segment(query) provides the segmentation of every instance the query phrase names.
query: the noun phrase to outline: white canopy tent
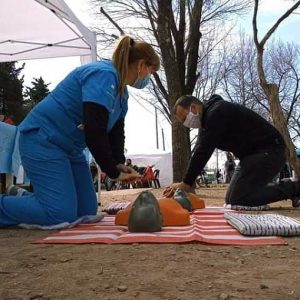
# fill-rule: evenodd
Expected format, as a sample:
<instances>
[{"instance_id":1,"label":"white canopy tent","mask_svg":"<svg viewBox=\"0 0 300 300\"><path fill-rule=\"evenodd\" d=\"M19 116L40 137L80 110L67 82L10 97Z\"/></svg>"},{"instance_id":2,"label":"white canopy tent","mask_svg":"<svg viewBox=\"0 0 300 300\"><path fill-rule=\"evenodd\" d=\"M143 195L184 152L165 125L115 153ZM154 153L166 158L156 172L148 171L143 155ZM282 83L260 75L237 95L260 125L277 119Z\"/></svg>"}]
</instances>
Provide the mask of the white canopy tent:
<instances>
[{"instance_id":1,"label":"white canopy tent","mask_svg":"<svg viewBox=\"0 0 300 300\"><path fill-rule=\"evenodd\" d=\"M154 165L153 171L155 169L160 169L159 180L162 187L165 187L171 184L173 180L172 175L173 171L172 164L172 154L169 152L165 152L157 150L153 150L153 151L146 153L142 153L138 154L134 153L128 153L127 152L126 157L131 159L133 165L137 165L139 167L145 167L149 166Z\"/></svg>"},{"instance_id":2,"label":"white canopy tent","mask_svg":"<svg viewBox=\"0 0 300 300\"><path fill-rule=\"evenodd\" d=\"M38 59L59 57L80 56L82 64L96 60L96 34L83 25L68 6L63 0L0 0L0 62Z\"/></svg>"},{"instance_id":3,"label":"white canopy tent","mask_svg":"<svg viewBox=\"0 0 300 300\"><path fill-rule=\"evenodd\" d=\"M31 59L72 56L79 56L84 57L83 62L96 61L96 35L83 25L63 0L0 0L0 62L14 61Z\"/></svg>"}]
</instances>

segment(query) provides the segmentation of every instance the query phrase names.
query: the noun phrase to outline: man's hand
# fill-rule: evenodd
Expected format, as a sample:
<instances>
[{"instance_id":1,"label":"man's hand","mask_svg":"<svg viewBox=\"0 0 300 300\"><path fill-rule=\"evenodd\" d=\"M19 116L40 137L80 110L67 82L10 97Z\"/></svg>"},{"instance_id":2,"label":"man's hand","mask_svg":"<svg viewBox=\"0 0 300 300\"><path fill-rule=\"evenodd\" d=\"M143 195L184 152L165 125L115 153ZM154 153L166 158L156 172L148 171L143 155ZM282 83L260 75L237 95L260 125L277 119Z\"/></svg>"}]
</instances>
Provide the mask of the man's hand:
<instances>
[{"instance_id":1,"label":"man's hand","mask_svg":"<svg viewBox=\"0 0 300 300\"><path fill-rule=\"evenodd\" d=\"M194 191L193 187L189 185L184 183L185 182L181 182L177 183L174 183L164 189L163 196L168 197L172 197L174 194L177 188L178 188L186 192L194 192Z\"/></svg>"}]
</instances>

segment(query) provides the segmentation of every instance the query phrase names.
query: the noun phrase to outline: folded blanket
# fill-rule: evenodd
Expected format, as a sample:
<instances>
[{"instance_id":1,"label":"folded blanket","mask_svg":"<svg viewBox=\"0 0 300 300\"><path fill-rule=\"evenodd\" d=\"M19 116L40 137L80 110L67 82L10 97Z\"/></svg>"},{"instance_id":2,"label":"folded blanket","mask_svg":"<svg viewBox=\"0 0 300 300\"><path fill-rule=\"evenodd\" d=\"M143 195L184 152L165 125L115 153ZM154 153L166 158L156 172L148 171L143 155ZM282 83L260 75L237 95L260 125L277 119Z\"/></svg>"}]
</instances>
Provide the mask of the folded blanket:
<instances>
[{"instance_id":1,"label":"folded blanket","mask_svg":"<svg viewBox=\"0 0 300 300\"><path fill-rule=\"evenodd\" d=\"M17 226L20 227L24 229L31 229L50 230L55 230L60 229L71 228L76 226L80 224L87 224L96 223L102 220L104 216L102 215L87 215L79 218L73 222L65 222L53 225L44 225L32 224L28 224L22 223Z\"/></svg>"},{"instance_id":2,"label":"folded blanket","mask_svg":"<svg viewBox=\"0 0 300 300\"><path fill-rule=\"evenodd\" d=\"M300 235L300 221L289 217L273 214L246 214L231 212L225 212L224 216L228 223L240 232L241 234L249 236L296 236Z\"/></svg>"},{"instance_id":3,"label":"folded blanket","mask_svg":"<svg viewBox=\"0 0 300 300\"><path fill-rule=\"evenodd\" d=\"M119 211L124 209L130 205L132 203L129 201L125 201L123 202L119 202L111 203L104 207L102 211L107 213L108 214L113 215L117 213Z\"/></svg>"}]
</instances>

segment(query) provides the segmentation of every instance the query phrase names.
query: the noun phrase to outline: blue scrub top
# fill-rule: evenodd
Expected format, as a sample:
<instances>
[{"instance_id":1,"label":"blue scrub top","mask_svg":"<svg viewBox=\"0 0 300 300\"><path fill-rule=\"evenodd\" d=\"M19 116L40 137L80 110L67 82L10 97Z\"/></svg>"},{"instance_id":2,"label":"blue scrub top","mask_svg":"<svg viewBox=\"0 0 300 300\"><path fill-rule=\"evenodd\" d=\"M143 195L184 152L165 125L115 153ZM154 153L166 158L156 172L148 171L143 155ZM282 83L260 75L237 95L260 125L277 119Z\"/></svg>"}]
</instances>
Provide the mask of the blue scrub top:
<instances>
[{"instance_id":1,"label":"blue scrub top","mask_svg":"<svg viewBox=\"0 0 300 300\"><path fill-rule=\"evenodd\" d=\"M35 129L41 129L49 141L61 147L68 152L72 153L83 150L86 146L85 141L84 130L80 129L82 123L83 125L83 102L93 102L101 105L105 107L109 114L109 119L107 129L108 133L118 120L124 118L128 109L128 92L126 87L123 95L118 94L119 78L118 73L111 61L100 61L78 67L73 71L63 80L58 84L56 88L31 111L20 125L19 129L22 134Z\"/></svg>"}]
</instances>

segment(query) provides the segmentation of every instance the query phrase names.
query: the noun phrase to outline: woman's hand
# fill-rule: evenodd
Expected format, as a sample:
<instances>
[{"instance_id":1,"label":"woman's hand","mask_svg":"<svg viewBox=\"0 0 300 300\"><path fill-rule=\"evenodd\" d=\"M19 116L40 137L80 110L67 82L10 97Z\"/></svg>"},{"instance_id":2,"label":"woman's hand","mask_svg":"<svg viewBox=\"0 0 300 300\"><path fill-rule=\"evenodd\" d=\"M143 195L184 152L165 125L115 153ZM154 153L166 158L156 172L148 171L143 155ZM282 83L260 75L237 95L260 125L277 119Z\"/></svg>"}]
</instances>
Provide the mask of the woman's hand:
<instances>
[{"instance_id":1,"label":"woman's hand","mask_svg":"<svg viewBox=\"0 0 300 300\"><path fill-rule=\"evenodd\" d=\"M194 192L194 189L190 185L183 183L185 182L180 182L178 183L174 183L165 188L164 193L163 191L163 196L166 197L172 197L174 194L177 188L178 188L186 192Z\"/></svg>"},{"instance_id":2,"label":"woman's hand","mask_svg":"<svg viewBox=\"0 0 300 300\"><path fill-rule=\"evenodd\" d=\"M132 174L138 174L136 175L140 174L133 169L133 168L126 166L123 164L119 164L118 163L117 168L120 172Z\"/></svg>"},{"instance_id":3,"label":"woman's hand","mask_svg":"<svg viewBox=\"0 0 300 300\"><path fill-rule=\"evenodd\" d=\"M127 173L121 172L119 176L114 180L119 181L126 182L130 183L128 182L133 182L137 180L142 178L142 175L141 175L136 172L132 173Z\"/></svg>"}]
</instances>

